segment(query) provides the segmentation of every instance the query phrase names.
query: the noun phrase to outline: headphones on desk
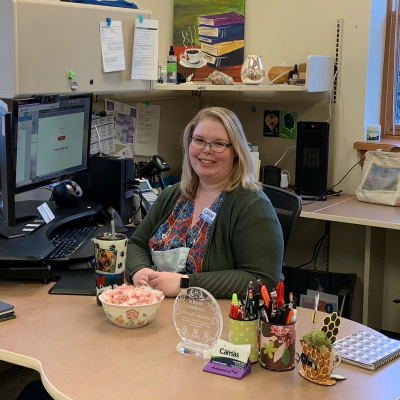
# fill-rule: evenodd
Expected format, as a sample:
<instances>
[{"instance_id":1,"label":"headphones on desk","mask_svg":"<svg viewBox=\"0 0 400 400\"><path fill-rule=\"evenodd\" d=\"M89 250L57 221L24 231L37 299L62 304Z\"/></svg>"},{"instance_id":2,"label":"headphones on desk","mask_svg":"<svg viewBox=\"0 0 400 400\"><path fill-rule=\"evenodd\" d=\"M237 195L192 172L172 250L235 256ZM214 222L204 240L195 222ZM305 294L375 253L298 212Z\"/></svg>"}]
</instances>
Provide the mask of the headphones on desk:
<instances>
[{"instance_id":1,"label":"headphones on desk","mask_svg":"<svg viewBox=\"0 0 400 400\"><path fill-rule=\"evenodd\" d=\"M54 187L53 192L53 197L57 205L65 207L72 207L78 205L82 198L82 190L79 185L75 182L71 180L65 180L60 182Z\"/></svg>"}]
</instances>

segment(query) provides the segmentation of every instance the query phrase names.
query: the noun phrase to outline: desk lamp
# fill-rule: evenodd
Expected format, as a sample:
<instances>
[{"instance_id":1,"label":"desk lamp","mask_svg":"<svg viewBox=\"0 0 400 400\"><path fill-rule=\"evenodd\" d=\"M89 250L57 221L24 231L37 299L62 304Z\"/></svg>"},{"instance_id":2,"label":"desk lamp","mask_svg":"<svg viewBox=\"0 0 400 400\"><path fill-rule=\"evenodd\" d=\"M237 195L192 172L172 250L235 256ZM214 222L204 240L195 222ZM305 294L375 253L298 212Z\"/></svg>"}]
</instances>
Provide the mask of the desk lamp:
<instances>
[{"instance_id":1,"label":"desk lamp","mask_svg":"<svg viewBox=\"0 0 400 400\"><path fill-rule=\"evenodd\" d=\"M153 176L157 176L162 190L166 189L165 188L165 184L162 178L162 172L166 172L166 171L170 170L170 166L158 155L154 155L150 161L140 168L139 174L141 178L148 178Z\"/></svg>"}]
</instances>

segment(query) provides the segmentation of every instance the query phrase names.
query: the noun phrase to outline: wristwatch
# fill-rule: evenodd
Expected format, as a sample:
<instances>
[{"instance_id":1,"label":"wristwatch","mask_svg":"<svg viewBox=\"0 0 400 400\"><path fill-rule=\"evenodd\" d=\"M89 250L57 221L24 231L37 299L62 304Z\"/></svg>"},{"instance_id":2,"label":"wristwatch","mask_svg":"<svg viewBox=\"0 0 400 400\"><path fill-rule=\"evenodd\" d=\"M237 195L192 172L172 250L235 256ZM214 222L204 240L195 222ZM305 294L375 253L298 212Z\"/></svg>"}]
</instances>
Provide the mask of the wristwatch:
<instances>
[{"instance_id":1,"label":"wristwatch","mask_svg":"<svg viewBox=\"0 0 400 400\"><path fill-rule=\"evenodd\" d=\"M180 289L188 289L190 286L190 277L186 275L183 275L180 280Z\"/></svg>"}]
</instances>

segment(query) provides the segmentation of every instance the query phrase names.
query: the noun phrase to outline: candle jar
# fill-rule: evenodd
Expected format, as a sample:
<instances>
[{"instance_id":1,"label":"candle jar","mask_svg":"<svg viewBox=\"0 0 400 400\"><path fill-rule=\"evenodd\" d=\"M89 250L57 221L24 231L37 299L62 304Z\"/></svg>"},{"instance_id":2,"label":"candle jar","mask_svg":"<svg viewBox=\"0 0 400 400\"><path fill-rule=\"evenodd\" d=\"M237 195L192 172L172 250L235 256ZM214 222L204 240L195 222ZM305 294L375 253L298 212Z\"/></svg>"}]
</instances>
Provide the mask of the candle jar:
<instances>
[{"instance_id":1,"label":"candle jar","mask_svg":"<svg viewBox=\"0 0 400 400\"><path fill-rule=\"evenodd\" d=\"M265 76L265 71L262 64L261 56L257 55L247 55L243 63L241 70L241 79L244 84L250 84L257 85L261 84Z\"/></svg>"}]
</instances>

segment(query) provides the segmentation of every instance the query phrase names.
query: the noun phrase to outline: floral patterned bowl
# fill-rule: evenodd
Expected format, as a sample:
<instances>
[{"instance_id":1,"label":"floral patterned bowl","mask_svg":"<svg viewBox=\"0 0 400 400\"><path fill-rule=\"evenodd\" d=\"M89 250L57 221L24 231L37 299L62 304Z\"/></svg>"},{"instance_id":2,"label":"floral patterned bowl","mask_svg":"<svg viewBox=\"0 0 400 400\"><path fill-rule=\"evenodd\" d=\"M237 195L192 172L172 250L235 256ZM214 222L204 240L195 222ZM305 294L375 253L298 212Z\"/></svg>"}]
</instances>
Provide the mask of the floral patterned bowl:
<instances>
[{"instance_id":1,"label":"floral patterned bowl","mask_svg":"<svg viewBox=\"0 0 400 400\"><path fill-rule=\"evenodd\" d=\"M131 306L125 306L107 303L103 302L104 292L99 297L106 315L111 322L120 327L125 328L137 328L145 326L153 319L157 312L160 306L164 296L158 302L150 304Z\"/></svg>"}]
</instances>

